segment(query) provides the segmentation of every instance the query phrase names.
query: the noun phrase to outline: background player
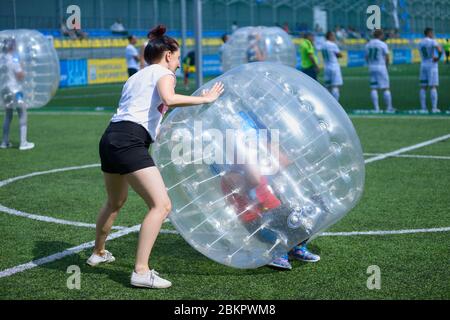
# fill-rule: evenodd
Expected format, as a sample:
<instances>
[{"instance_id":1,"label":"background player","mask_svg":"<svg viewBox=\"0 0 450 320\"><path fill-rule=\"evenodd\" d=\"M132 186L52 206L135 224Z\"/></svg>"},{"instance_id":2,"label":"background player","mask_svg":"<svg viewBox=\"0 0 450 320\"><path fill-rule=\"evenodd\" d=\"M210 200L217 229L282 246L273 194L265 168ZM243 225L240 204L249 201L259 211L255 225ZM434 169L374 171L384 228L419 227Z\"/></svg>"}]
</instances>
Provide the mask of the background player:
<instances>
[{"instance_id":1,"label":"background player","mask_svg":"<svg viewBox=\"0 0 450 320\"><path fill-rule=\"evenodd\" d=\"M317 77L320 70L318 63L314 45L314 35L308 31L304 36L301 43L299 48L301 57L301 71L303 72L315 80L317 80Z\"/></svg>"},{"instance_id":2,"label":"background player","mask_svg":"<svg viewBox=\"0 0 450 320\"><path fill-rule=\"evenodd\" d=\"M130 77L135 74L139 70L139 66L138 64L140 60L139 55L139 53L135 46L137 42L136 36L130 35L128 38L129 43L126 48L125 53L126 63L127 61L128 76Z\"/></svg>"},{"instance_id":3,"label":"background player","mask_svg":"<svg viewBox=\"0 0 450 320\"><path fill-rule=\"evenodd\" d=\"M339 101L340 94L339 87L343 85L341 70L338 60L342 55L339 48L335 42L336 40L335 34L330 31L326 33L326 41L321 50L324 62L324 77L325 85L335 98Z\"/></svg>"},{"instance_id":4,"label":"background player","mask_svg":"<svg viewBox=\"0 0 450 320\"><path fill-rule=\"evenodd\" d=\"M246 51L247 62L251 63L252 62L264 61L266 58L265 54L261 49L259 45L261 38L260 34L256 32L257 33L250 34L248 37L248 43L249 43L248 47Z\"/></svg>"},{"instance_id":5,"label":"background player","mask_svg":"<svg viewBox=\"0 0 450 320\"><path fill-rule=\"evenodd\" d=\"M426 89L430 88L430 93L432 108L432 113L438 113L441 111L437 108L438 98L437 88L439 84L439 80L438 63L442 55L442 50L437 41L433 38L434 36L433 29L427 27L424 32L425 37L419 44L419 51L421 56L420 79L420 94L421 112L427 112L426 99ZM437 50L438 56L434 55Z\"/></svg>"},{"instance_id":6,"label":"background player","mask_svg":"<svg viewBox=\"0 0 450 320\"><path fill-rule=\"evenodd\" d=\"M446 39L446 41L443 46L445 54L445 58L446 64L449 64L450 58L450 40L448 39Z\"/></svg>"},{"instance_id":7,"label":"background player","mask_svg":"<svg viewBox=\"0 0 450 320\"><path fill-rule=\"evenodd\" d=\"M382 41L384 38L384 32L380 29L376 29L373 34L373 39L365 46L366 54L365 59L368 64L370 77L371 97L375 112L379 112L380 110L378 96L378 90L383 90L384 99L388 113L393 113L395 111L392 105L392 98L390 90L390 85L389 76L387 68L389 64L389 50L387 44Z\"/></svg>"},{"instance_id":8,"label":"background player","mask_svg":"<svg viewBox=\"0 0 450 320\"><path fill-rule=\"evenodd\" d=\"M189 90L189 75L194 73L196 72L195 57L195 51L192 50L188 52L188 53L183 59L182 69L183 69L184 80L184 84L185 90Z\"/></svg>"},{"instance_id":9,"label":"background player","mask_svg":"<svg viewBox=\"0 0 450 320\"><path fill-rule=\"evenodd\" d=\"M1 84L1 96L6 107L5 110L5 117L3 127L3 139L0 148L4 149L12 147L12 144L9 139L10 125L12 121L14 108L16 108L19 116L20 142L19 150L28 150L34 148L34 143L28 142L27 139L27 106L24 100L23 87L23 81L25 77L25 73L20 62L16 49L16 42L14 38L4 39L3 45L1 61L0 65L3 67L8 79L6 82Z\"/></svg>"}]
</instances>

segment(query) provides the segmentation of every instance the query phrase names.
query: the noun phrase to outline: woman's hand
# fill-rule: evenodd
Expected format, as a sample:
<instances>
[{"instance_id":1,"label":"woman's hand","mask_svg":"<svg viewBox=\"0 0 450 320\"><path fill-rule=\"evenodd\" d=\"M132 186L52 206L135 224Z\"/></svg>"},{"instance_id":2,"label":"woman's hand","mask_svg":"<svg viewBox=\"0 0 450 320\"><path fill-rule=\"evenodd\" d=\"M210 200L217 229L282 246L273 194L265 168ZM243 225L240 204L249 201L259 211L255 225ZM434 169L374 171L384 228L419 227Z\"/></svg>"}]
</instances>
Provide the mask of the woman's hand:
<instances>
[{"instance_id":1,"label":"woman's hand","mask_svg":"<svg viewBox=\"0 0 450 320\"><path fill-rule=\"evenodd\" d=\"M220 82L215 83L210 90L204 90L200 96L189 96L176 94L174 89L175 87L175 77L173 74L169 74L162 77L157 83L157 89L163 103L169 107L185 106L198 105L214 102L224 91L224 85Z\"/></svg>"},{"instance_id":2,"label":"woman's hand","mask_svg":"<svg viewBox=\"0 0 450 320\"><path fill-rule=\"evenodd\" d=\"M216 82L210 90L203 90L201 96L205 98L206 99L206 103L211 103L218 99L218 98L224 91L224 84L221 82Z\"/></svg>"}]
</instances>

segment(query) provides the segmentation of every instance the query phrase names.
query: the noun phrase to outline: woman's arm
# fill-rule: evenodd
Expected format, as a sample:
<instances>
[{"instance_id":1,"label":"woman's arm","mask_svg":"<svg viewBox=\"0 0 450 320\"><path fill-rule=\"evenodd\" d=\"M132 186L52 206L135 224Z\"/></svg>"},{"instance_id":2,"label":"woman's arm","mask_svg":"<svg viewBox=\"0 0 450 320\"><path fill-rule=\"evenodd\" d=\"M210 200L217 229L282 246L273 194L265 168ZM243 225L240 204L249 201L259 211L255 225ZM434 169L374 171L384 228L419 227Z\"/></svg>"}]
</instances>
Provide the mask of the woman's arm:
<instances>
[{"instance_id":1,"label":"woman's arm","mask_svg":"<svg viewBox=\"0 0 450 320\"><path fill-rule=\"evenodd\" d=\"M160 96L164 104L170 107L196 105L213 102L223 93L224 89L224 85L219 82L215 83L212 88L208 91L203 92L201 96L191 96L176 94L174 89L175 83L175 79L173 75L167 75L162 77L158 80L157 87Z\"/></svg>"}]
</instances>

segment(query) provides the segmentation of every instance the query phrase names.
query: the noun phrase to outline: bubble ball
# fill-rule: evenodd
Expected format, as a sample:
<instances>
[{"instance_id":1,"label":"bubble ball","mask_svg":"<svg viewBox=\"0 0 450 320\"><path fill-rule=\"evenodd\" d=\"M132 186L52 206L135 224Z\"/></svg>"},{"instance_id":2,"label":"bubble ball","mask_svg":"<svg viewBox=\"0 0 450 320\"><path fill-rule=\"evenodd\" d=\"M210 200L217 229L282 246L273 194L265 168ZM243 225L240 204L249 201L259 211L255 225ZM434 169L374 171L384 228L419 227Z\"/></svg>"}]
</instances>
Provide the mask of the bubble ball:
<instances>
[{"instance_id":1,"label":"bubble ball","mask_svg":"<svg viewBox=\"0 0 450 320\"><path fill-rule=\"evenodd\" d=\"M358 202L363 192L365 175L364 159L359 139L353 125L342 107L320 84L297 70L286 66L264 62L241 65L200 87L193 95L200 95L204 89L208 90L217 81L224 82L225 92L212 104L177 108L168 115L161 127L160 134L152 149L152 154L165 181L173 208L169 218L184 239L194 248L214 261L236 268L258 268L285 254L298 243L316 236L347 214Z\"/></svg>"},{"instance_id":2,"label":"bubble ball","mask_svg":"<svg viewBox=\"0 0 450 320\"><path fill-rule=\"evenodd\" d=\"M0 106L5 107L14 107L18 102L23 104L28 108L38 108L47 104L56 92L59 84L60 74L59 59L51 41L38 31L32 30L19 29L17 30L5 30L0 32ZM16 74L23 72L22 78Z\"/></svg>"},{"instance_id":3,"label":"bubble ball","mask_svg":"<svg viewBox=\"0 0 450 320\"><path fill-rule=\"evenodd\" d=\"M257 47L262 55L262 60L268 62L276 62L293 67L295 67L297 62L295 46L290 36L282 29L278 27L245 27L237 29L230 37L224 46L222 54L222 67L224 72L245 63L252 62L251 60L255 59L255 47Z\"/></svg>"}]
</instances>

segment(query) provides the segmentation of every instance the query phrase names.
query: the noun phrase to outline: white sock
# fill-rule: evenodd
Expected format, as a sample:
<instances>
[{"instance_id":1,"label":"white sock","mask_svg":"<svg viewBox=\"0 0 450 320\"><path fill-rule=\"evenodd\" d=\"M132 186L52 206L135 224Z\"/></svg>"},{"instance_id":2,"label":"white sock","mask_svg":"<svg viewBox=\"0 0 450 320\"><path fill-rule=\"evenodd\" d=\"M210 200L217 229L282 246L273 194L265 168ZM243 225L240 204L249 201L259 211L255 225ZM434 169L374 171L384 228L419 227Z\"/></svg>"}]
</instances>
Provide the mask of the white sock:
<instances>
[{"instance_id":1,"label":"white sock","mask_svg":"<svg viewBox=\"0 0 450 320\"><path fill-rule=\"evenodd\" d=\"M392 98L390 90L385 90L384 93L384 100L387 107L387 110L391 110L393 109L392 104Z\"/></svg>"},{"instance_id":2,"label":"white sock","mask_svg":"<svg viewBox=\"0 0 450 320\"><path fill-rule=\"evenodd\" d=\"M426 103L426 89L422 88L420 90L420 99L421 109L423 110L427 110Z\"/></svg>"},{"instance_id":3,"label":"white sock","mask_svg":"<svg viewBox=\"0 0 450 320\"><path fill-rule=\"evenodd\" d=\"M432 88L430 91L431 101L432 106L432 110L436 110L437 109L438 99L438 95L437 90L436 88Z\"/></svg>"},{"instance_id":4,"label":"white sock","mask_svg":"<svg viewBox=\"0 0 450 320\"><path fill-rule=\"evenodd\" d=\"M332 95L334 96L337 101L339 101L340 95L339 88L335 87L334 86L331 90Z\"/></svg>"},{"instance_id":5,"label":"white sock","mask_svg":"<svg viewBox=\"0 0 450 320\"><path fill-rule=\"evenodd\" d=\"M23 144L27 142L27 112L26 108L19 108L17 110L19 117L19 123L20 139L20 143Z\"/></svg>"},{"instance_id":6,"label":"white sock","mask_svg":"<svg viewBox=\"0 0 450 320\"><path fill-rule=\"evenodd\" d=\"M379 106L378 95L378 91L376 90L372 90L371 93L372 102L376 111L379 111Z\"/></svg>"}]
</instances>

